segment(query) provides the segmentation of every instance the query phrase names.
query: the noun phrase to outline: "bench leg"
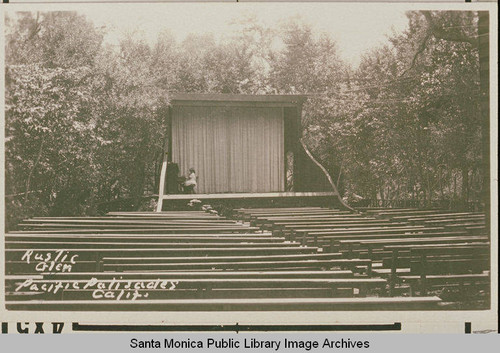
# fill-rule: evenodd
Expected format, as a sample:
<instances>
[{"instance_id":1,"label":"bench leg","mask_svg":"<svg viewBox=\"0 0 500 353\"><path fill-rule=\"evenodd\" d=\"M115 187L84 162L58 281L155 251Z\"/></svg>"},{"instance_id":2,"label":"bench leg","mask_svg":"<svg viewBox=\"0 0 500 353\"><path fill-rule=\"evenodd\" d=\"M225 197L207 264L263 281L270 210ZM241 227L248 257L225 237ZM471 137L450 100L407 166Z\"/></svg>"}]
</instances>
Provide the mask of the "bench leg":
<instances>
[{"instance_id":1,"label":"bench leg","mask_svg":"<svg viewBox=\"0 0 500 353\"><path fill-rule=\"evenodd\" d=\"M420 282L421 286L420 292L421 296L426 296L427 294L427 289L426 270L426 262L427 264L426 255L424 254L422 254L421 259L421 278Z\"/></svg>"},{"instance_id":2,"label":"bench leg","mask_svg":"<svg viewBox=\"0 0 500 353\"><path fill-rule=\"evenodd\" d=\"M302 237L302 244L303 246L307 246L307 232L303 232Z\"/></svg>"},{"instance_id":3,"label":"bench leg","mask_svg":"<svg viewBox=\"0 0 500 353\"><path fill-rule=\"evenodd\" d=\"M330 239L330 245L329 247L330 253L334 253L335 251L335 243L334 239Z\"/></svg>"},{"instance_id":4,"label":"bench leg","mask_svg":"<svg viewBox=\"0 0 500 353\"><path fill-rule=\"evenodd\" d=\"M332 285L330 288L330 294L332 298L335 298L337 296L337 292L336 287Z\"/></svg>"},{"instance_id":5,"label":"bench leg","mask_svg":"<svg viewBox=\"0 0 500 353\"><path fill-rule=\"evenodd\" d=\"M353 259L353 245L351 244L349 244L348 254L348 258L351 259Z\"/></svg>"},{"instance_id":6,"label":"bench leg","mask_svg":"<svg viewBox=\"0 0 500 353\"><path fill-rule=\"evenodd\" d=\"M357 296L362 297L366 297L368 290L367 291L367 286L365 285L360 285L359 290L359 295Z\"/></svg>"},{"instance_id":7,"label":"bench leg","mask_svg":"<svg viewBox=\"0 0 500 353\"><path fill-rule=\"evenodd\" d=\"M372 262L370 261L367 266L367 276L370 277L372 276Z\"/></svg>"},{"instance_id":8,"label":"bench leg","mask_svg":"<svg viewBox=\"0 0 500 353\"><path fill-rule=\"evenodd\" d=\"M98 252L96 252L95 257L96 268L96 272L104 272L103 269L103 260L101 254Z\"/></svg>"},{"instance_id":9,"label":"bench leg","mask_svg":"<svg viewBox=\"0 0 500 353\"><path fill-rule=\"evenodd\" d=\"M391 270L389 288L389 294L390 296L394 296L395 289L395 285L397 273L397 264L398 254L398 250L393 250L391 265Z\"/></svg>"}]
</instances>

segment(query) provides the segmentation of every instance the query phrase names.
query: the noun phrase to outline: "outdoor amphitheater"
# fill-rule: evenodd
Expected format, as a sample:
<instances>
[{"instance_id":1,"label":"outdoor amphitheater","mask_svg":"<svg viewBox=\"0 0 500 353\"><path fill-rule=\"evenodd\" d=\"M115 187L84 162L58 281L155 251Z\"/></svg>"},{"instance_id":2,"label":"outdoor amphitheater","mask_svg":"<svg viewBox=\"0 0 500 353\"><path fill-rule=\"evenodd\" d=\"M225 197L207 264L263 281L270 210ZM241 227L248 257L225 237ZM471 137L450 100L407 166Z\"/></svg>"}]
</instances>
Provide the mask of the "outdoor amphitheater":
<instances>
[{"instance_id":1,"label":"outdoor amphitheater","mask_svg":"<svg viewBox=\"0 0 500 353\"><path fill-rule=\"evenodd\" d=\"M109 210L97 216L47 216L26 218L5 235L6 310L65 311L314 311L419 310L477 310L490 308L490 237L487 213L478 211L453 211L445 207L353 207L342 199L329 173L314 157L301 138L301 109L306 97L290 95L177 94L173 96L167 118L168 133L155 208L148 211ZM196 188L181 192L178 172L190 168Z\"/></svg>"}]
</instances>

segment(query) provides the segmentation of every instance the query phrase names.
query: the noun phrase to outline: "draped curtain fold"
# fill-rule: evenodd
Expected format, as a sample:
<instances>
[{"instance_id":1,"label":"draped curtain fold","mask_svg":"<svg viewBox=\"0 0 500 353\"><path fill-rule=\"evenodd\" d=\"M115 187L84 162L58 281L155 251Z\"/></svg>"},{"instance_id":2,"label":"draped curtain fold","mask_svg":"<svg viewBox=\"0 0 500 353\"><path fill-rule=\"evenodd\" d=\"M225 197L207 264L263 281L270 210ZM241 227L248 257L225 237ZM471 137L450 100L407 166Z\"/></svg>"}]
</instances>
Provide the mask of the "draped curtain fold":
<instances>
[{"instance_id":1,"label":"draped curtain fold","mask_svg":"<svg viewBox=\"0 0 500 353\"><path fill-rule=\"evenodd\" d=\"M259 192L269 192L284 191L284 126L282 108L266 107L225 107L203 106L174 106L172 117L172 161L179 164L181 174L187 174L189 168L194 167L198 178L197 193Z\"/></svg>"}]
</instances>

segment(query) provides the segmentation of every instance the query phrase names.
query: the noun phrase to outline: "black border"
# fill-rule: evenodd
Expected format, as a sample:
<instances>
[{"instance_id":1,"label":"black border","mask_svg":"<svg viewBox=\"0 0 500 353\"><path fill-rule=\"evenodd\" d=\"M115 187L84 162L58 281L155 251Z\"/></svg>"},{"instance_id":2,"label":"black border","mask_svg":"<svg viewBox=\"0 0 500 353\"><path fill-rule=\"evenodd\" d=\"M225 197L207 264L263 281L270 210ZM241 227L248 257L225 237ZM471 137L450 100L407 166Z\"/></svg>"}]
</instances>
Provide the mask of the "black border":
<instances>
[{"instance_id":1,"label":"black border","mask_svg":"<svg viewBox=\"0 0 500 353\"><path fill-rule=\"evenodd\" d=\"M281 331L285 332L292 331L314 331L318 332L331 331L401 331L402 325L399 321L391 324L347 324L325 325L241 325L237 323L233 325L110 325L106 324L100 325L89 325L72 322L72 330L76 332L90 332L94 331L103 332L178 332L182 331L197 332L276 332Z\"/></svg>"}]
</instances>

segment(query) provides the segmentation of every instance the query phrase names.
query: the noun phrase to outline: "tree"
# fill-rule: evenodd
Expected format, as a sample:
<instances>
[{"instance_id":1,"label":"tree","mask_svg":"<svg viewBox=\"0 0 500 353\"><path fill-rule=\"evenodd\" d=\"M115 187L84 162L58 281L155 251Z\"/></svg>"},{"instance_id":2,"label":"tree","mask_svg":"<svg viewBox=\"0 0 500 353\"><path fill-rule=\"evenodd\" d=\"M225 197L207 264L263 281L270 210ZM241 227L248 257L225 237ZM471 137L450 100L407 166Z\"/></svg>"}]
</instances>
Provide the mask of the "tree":
<instances>
[{"instance_id":1,"label":"tree","mask_svg":"<svg viewBox=\"0 0 500 353\"><path fill-rule=\"evenodd\" d=\"M372 121L378 121L377 129L381 132L380 141L372 146L383 159L382 169L391 174L384 177L382 188L378 193L383 199L384 193L395 194L391 189L397 189L400 196L403 188L407 197L422 198L427 202L436 197L447 198L453 197L452 185L457 178L461 188L461 199L467 201L470 197L470 177L476 178L481 172L479 168L481 131L479 123L478 90L479 84L478 57L475 45L468 40L458 40L465 36L473 36L476 19L473 13L440 12L431 14L424 12L410 12L408 30L391 38L392 47L373 51L365 57L355 75L355 79L361 88L358 99L366 100L365 114L369 112Z\"/></svg>"},{"instance_id":2,"label":"tree","mask_svg":"<svg viewBox=\"0 0 500 353\"><path fill-rule=\"evenodd\" d=\"M38 63L46 67L58 67L69 68L83 66L92 66L95 57L100 49L104 33L102 29L96 29L93 24L85 19L85 17L74 12L56 11L52 12L17 12L17 18L6 18L7 27L6 40L6 64L25 64Z\"/></svg>"},{"instance_id":3,"label":"tree","mask_svg":"<svg viewBox=\"0 0 500 353\"><path fill-rule=\"evenodd\" d=\"M96 118L92 108L98 100L94 92L94 75L91 68L94 63L94 56L101 44L102 34L81 16L70 12L52 13L20 13L16 18L7 18L6 75L6 162L7 194L13 196L8 198L7 225L16 224L18 219L36 212L40 214L83 213L92 206L94 170L92 157L97 136L94 130Z\"/></svg>"}]
</instances>

